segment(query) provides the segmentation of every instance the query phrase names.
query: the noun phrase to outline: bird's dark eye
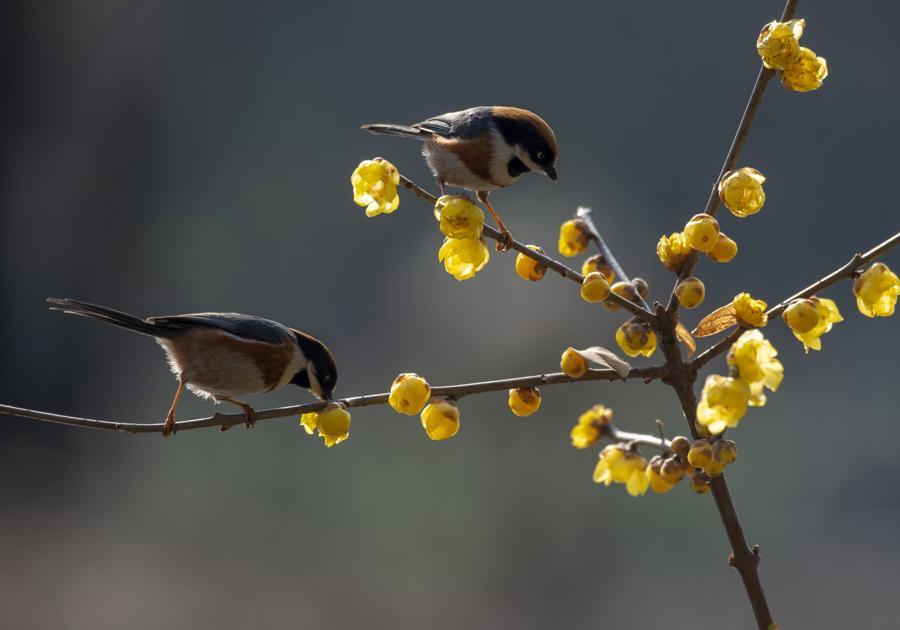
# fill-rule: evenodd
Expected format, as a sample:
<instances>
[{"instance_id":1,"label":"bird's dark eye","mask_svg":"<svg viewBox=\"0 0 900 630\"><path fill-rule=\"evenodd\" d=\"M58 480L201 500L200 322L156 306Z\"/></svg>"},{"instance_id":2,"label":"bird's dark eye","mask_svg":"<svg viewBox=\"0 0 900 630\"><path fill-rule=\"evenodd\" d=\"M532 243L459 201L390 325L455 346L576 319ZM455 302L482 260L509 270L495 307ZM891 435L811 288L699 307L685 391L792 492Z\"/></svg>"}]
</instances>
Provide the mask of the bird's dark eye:
<instances>
[{"instance_id":1,"label":"bird's dark eye","mask_svg":"<svg viewBox=\"0 0 900 630\"><path fill-rule=\"evenodd\" d=\"M536 153L535 157L537 161L542 161L544 160L546 156L545 152L541 151L540 151Z\"/></svg>"}]
</instances>

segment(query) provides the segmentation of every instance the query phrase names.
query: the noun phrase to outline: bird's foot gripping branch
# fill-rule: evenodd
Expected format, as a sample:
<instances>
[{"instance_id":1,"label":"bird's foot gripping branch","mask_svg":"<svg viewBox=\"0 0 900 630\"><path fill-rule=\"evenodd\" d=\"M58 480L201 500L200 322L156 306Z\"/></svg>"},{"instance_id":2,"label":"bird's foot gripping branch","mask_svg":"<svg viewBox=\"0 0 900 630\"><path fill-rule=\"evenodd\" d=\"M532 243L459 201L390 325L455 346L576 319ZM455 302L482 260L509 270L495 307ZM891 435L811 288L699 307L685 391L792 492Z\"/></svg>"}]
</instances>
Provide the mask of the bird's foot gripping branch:
<instances>
[{"instance_id":1,"label":"bird's foot gripping branch","mask_svg":"<svg viewBox=\"0 0 900 630\"><path fill-rule=\"evenodd\" d=\"M460 433L460 401L467 396L506 390L510 413L526 417L539 411L543 388L566 384L623 380L660 381L673 390L686 423L686 436L665 437L624 431L612 423L612 411L600 403L583 412L569 432L574 448L597 451L592 480L605 485L621 484L631 496L668 492L684 480L695 493L713 497L730 544L729 563L740 573L758 628L775 627L758 572L760 553L748 544L723 473L738 458L733 430L783 384L784 368L773 345L762 330L779 315L806 351L822 349L822 337L844 319L836 302L821 293L842 280L852 280L852 297L861 316L886 317L893 315L900 290L900 279L886 264L874 261L900 243L899 232L773 307L745 292L696 321L691 333L682 321L685 311L703 306L706 290L695 269L703 254L713 264L729 263L738 253L737 239L727 235L715 214L721 202L730 210L728 233L735 234L740 221L761 211L766 201L761 172L737 163L767 85L777 76L789 91L808 92L820 88L827 75L825 60L798 44L806 23L792 18L797 0L789 0L781 18L764 26L755 45L763 62L732 142L703 211L690 218L682 229L660 237L654 250L661 264L675 275L665 302L651 302L649 285L639 278L629 278L596 228L591 212L584 207L559 228L558 251L569 258L598 248L575 269L550 256L541 247L510 238L507 233L484 224L484 212L468 197L449 195L434 196L406 178L388 161L378 157L361 163L351 177L354 199L372 217L399 209L401 188L411 192L431 208L444 239L436 255L446 272L463 282L474 278L491 260L488 238L516 251L509 271L534 284L551 271L576 284L587 309L596 304L624 317L606 343L632 359L663 357L658 366L636 366L605 346L561 349L560 372L434 388L423 377L408 372L397 376L388 392L258 411L255 420L300 416L301 425L310 433L317 431L329 447L340 443L350 435L351 408L387 404L400 414L419 416L427 438L446 441ZM166 425L113 422L0 406L0 412L73 426L137 433L162 433ZM381 125L371 130L417 136L444 130L446 115L412 126ZM244 414L220 415L177 423L178 430L234 426L244 421ZM698 389L698 371L727 351L721 373L708 376ZM530 171L557 155L551 154L514 156ZM497 112L476 110L476 122L498 124ZM697 353L697 340L716 335L722 339ZM522 173L511 156L507 172ZM549 161L545 172L554 179L557 171ZM438 177L440 186L454 182Z\"/></svg>"}]
</instances>

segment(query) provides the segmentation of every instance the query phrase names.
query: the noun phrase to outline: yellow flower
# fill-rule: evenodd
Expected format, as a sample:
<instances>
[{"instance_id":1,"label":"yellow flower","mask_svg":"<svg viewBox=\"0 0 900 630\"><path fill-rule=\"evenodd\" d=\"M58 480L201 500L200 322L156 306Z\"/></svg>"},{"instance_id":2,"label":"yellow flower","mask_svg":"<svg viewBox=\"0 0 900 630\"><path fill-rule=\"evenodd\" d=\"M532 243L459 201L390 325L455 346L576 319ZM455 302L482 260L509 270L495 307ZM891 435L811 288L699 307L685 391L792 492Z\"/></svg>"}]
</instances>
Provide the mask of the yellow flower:
<instances>
[{"instance_id":1,"label":"yellow flower","mask_svg":"<svg viewBox=\"0 0 900 630\"><path fill-rule=\"evenodd\" d=\"M445 195L437 199L434 208L435 217L439 220L441 232L448 237L456 239L478 239L481 235L484 222L484 212L475 203L463 196Z\"/></svg>"},{"instance_id":2,"label":"yellow flower","mask_svg":"<svg viewBox=\"0 0 900 630\"><path fill-rule=\"evenodd\" d=\"M615 336L616 341L620 348L629 356L634 357L640 355L650 357L655 352L657 345L657 341L655 333L647 323L636 318L632 318L619 327Z\"/></svg>"},{"instance_id":3,"label":"yellow flower","mask_svg":"<svg viewBox=\"0 0 900 630\"><path fill-rule=\"evenodd\" d=\"M753 299L749 293L744 292L735 296L732 303L738 321L745 325L759 328L766 326L768 320L766 312L767 305L765 301Z\"/></svg>"},{"instance_id":4,"label":"yellow flower","mask_svg":"<svg viewBox=\"0 0 900 630\"><path fill-rule=\"evenodd\" d=\"M470 279L474 277L476 273L485 267L489 260L490 254L483 238L475 239L461 239L445 238L444 242L439 251L438 256L439 261L443 262L446 271L459 281Z\"/></svg>"},{"instance_id":5,"label":"yellow flower","mask_svg":"<svg viewBox=\"0 0 900 630\"><path fill-rule=\"evenodd\" d=\"M692 251L684 236L680 231L667 236L661 236L657 245L657 255L665 268L676 273Z\"/></svg>"},{"instance_id":6,"label":"yellow flower","mask_svg":"<svg viewBox=\"0 0 900 630\"><path fill-rule=\"evenodd\" d=\"M425 379L414 373L400 373L392 384L388 401L390 405L396 412L407 415L418 415L431 396L431 387Z\"/></svg>"},{"instance_id":7,"label":"yellow flower","mask_svg":"<svg viewBox=\"0 0 900 630\"><path fill-rule=\"evenodd\" d=\"M757 50L766 68L780 70L797 62L800 56L800 47L798 41L802 36L805 25L804 19L794 19L786 22L773 21L763 27L757 41Z\"/></svg>"},{"instance_id":8,"label":"yellow flower","mask_svg":"<svg viewBox=\"0 0 900 630\"><path fill-rule=\"evenodd\" d=\"M764 388L776 392L783 379L783 365L776 359L777 351L758 329L745 331L730 348L727 358L728 365L736 369L739 378L749 386L751 394L749 401L750 406L761 406L765 404L766 398Z\"/></svg>"},{"instance_id":9,"label":"yellow flower","mask_svg":"<svg viewBox=\"0 0 900 630\"><path fill-rule=\"evenodd\" d=\"M675 294L683 308L692 309L697 307L703 302L705 295L705 286L701 280L693 275L679 282L675 289Z\"/></svg>"},{"instance_id":10,"label":"yellow flower","mask_svg":"<svg viewBox=\"0 0 900 630\"><path fill-rule=\"evenodd\" d=\"M670 482L662 476L660 471L663 459L657 455L652 458L645 470L645 474L648 480L648 485L653 492L659 494L665 493L671 490L675 484Z\"/></svg>"},{"instance_id":11,"label":"yellow flower","mask_svg":"<svg viewBox=\"0 0 900 630\"><path fill-rule=\"evenodd\" d=\"M900 278L886 265L880 262L872 265L853 282L853 291L857 299L857 305L860 312L869 317L887 317L893 315L900 290Z\"/></svg>"},{"instance_id":12,"label":"yellow flower","mask_svg":"<svg viewBox=\"0 0 900 630\"><path fill-rule=\"evenodd\" d=\"M712 261L725 263L729 262L735 257L738 252L738 247L735 241L733 240L724 233L720 232L717 242L713 249L707 253L707 257Z\"/></svg>"},{"instance_id":13,"label":"yellow flower","mask_svg":"<svg viewBox=\"0 0 900 630\"><path fill-rule=\"evenodd\" d=\"M351 421L351 416L342 403L330 402L322 411L301 414L300 422L308 434L312 435L317 428L325 444L329 448L344 441L348 438Z\"/></svg>"},{"instance_id":14,"label":"yellow flower","mask_svg":"<svg viewBox=\"0 0 900 630\"><path fill-rule=\"evenodd\" d=\"M458 408L454 403L447 400L439 400L427 405L421 413L422 424L429 438L436 441L448 439L456 435L459 429L460 417Z\"/></svg>"},{"instance_id":15,"label":"yellow flower","mask_svg":"<svg viewBox=\"0 0 900 630\"><path fill-rule=\"evenodd\" d=\"M766 198L762 185L766 179L758 170L748 167L744 167L739 169L727 172L720 181L718 185L719 197L734 216L741 218L756 214L763 206Z\"/></svg>"},{"instance_id":16,"label":"yellow flower","mask_svg":"<svg viewBox=\"0 0 900 630\"><path fill-rule=\"evenodd\" d=\"M523 279L534 282L541 280L547 271L547 267L530 257L520 252L517 255L515 262L515 272ZM535 245L527 245L528 248L541 254L544 253L543 249Z\"/></svg>"},{"instance_id":17,"label":"yellow flower","mask_svg":"<svg viewBox=\"0 0 900 630\"><path fill-rule=\"evenodd\" d=\"M687 460L690 466L700 469L703 469L712 463L713 459L713 451L711 442L706 439L697 439L691 446L687 456Z\"/></svg>"},{"instance_id":18,"label":"yellow flower","mask_svg":"<svg viewBox=\"0 0 900 630\"><path fill-rule=\"evenodd\" d=\"M603 427L608 426L611 422L613 411L600 404L597 404L581 414L576 425L571 430L570 435L573 447L580 449L585 449L597 443L604 433Z\"/></svg>"},{"instance_id":19,"label":"yellow flower","mask_svg":"<svg viewBox=\"0 0 900 630\"><path fill-rule=\"evenodd\" d=\"M608 283L612 284L614 282L616 275L611 266L606 260L602 253L598 253L586 259L583 263L581 269L582 275L586 276L592 272L599 272L606 276Z\"/></svg>"},{"instance_id":20,"label":"yellow flower","mask_svg":"<svg viewBox=\"0 0 900 630\"><path fill-rule=\"evenodd\" d=\"M520 417L524 417L529 416L538 410L541 404L541 395L539 389L535 387L530 387L526 388L514 388L509 390L508 395L508 405L513 414Z\"/></svg>"},{"instance_id":21,"label":"yellow flower","mask_svg":"<svg viewBox=\"0 0 900 630\"><path fill-rule=\"evenodd\" d=\"M399 198L397 186L400 180L399 171L389 162L381 158L375 158L371 160L365 160L355 169L351 177L351 183L353 188L354 200L357 205L366 207L367 216L372 217L382 213L391 213L399 207Z\"/></svg>"},{"instance_id":22,"label":"yellow flower","mask_svg":"<svg viewBox=\"0 0 900 630\"><path fill-rule=\"evenodd\" d=\"M689 246L697 251L708 252L712 250L717 244L720 231L718 222L713 216L704 213L695 215L686 225L683 232L684 237Z\"/></svg>"},{"instance_id":23,"label":"yellow flower","mask_svg":"<svg viewBox=\"0 0 900 630\"><path fill-rule=\"evenodd\" d=\"M810 299L815 305L819 316L819 320L817 325L806 333L798 333L793 331L796 338L802 342L804 346L804 350L808 353L809 349L817 350L821 350L821 342L820 337L832 329L833 324L844 321L834 301L826 298L821 298L815 297Z\"/></svg>"},{"instance_id":24,"label":"yellow flower","mask_svg":"<svg viewBox=\"0 0 900 630\"><path fill-rule=\"evenodd\" d=\"M594 303L603 301L609 296L610 288L607 278L603 273L594 271L587 274L583 279L580 293L582 298L589 303Z\"/></svg>"},{"instance_id":25,"label":"yellow flower","mask_svg":"<svg viewBox=\"0 0 900 630\"><path fill-rule=\"evenodd\" d=\"M746 413L751 393L748 385L743 381L736 378L717 375L709 375L706 380L697 409L697 422L708 429L712 434L717 435L721 433L727 428L735 428Z\"/></svg>"},{"instance_id":26,"label":"yellow flower","mask_svg":"<svg viewBox=\"0 0 900 630\"><path fill-rule=\"evenodd\" d=\"M626 451L621 444L612 444L603 449L593 475L594 483L602 483L608 486L613 483L621 483L626 485L627 492L632 496L639 496L645 494L649 485L649 478L646 472L647 460L636 452Z\"/></svg>"},{"instance_id":27,"label":"yellow flower","mask_svg":"<svg viewBox=\"0 0 900 630\"><path fill-rule=\"evenodd\" d=\"M797 299L790 303L783 313L782 317L784 321L795 334L802 334L807 333L818 325L820 320L820 316L815 302L809 299Z\"/></svg>"},{"instance_id":28,"label":"yellow flower","mask_svg":"<svg viewBox=\"0 0 900 630\"><path fill-rule=\"evenodd\" d=\"M800 56L798 61L782 70L781 81L784 87L793 91L804 92L815 90L821 87L828 74L826 59L817 56L815 52L805 47L800 47Z\"/></svg>"},{"instance_id":29,"label":"yellow flower","mask_svg":"<svg viewBox=\"0 0 900 630\"><path fill-rule=\"evenodd\" d=\"M584 375L588 369L588 364L586 359L582 356L573 348L569 347L564 352L561 357L560 367L562 371L571 378L577 379Z\"/></svg>"},{"instance_id":30,"label":"yellow flower","mask_svg":"<svg viewBox=\"0 0 900 630\"><path fill-rule=\"evenodd\" d=\"M583 221L576 219L566 221L561 225L558 246L560 253L565 256L570 257L574 256L585 250L590 238L587 226Z\"/></svg>"}]
</instances>

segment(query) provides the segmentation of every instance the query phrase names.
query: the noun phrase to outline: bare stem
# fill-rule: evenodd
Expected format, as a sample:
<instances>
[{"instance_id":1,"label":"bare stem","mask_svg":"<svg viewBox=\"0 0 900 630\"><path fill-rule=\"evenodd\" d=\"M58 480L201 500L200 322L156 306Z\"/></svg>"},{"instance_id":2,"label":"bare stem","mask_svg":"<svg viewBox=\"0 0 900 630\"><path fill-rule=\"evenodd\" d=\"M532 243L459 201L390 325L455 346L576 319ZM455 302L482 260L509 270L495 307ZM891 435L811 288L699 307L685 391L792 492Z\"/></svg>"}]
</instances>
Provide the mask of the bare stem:
<instances>
[{"instance_id":1,"label":"bare stem","mask_svg":"<svg viewBox=\"0 0 900 630\"><path fill-rule=\"evenodd\" d=\"M584 381L609 381L624 380L613 370L592 369L579 379L573 379L563 373L553 373L432 388L432 396L458 399L471 395L516 388L563 384ZM138 423L110 421L62 415L0 404L0 413L30 419L76 427L109 430L130 433L162 433L164 423ZM226 429L245 422L244 414L217 414L210 417L177 422L176 427L178 431L215 427ZM301 414L321 410L327 403L323 400L304 404L257 411L256 420L263 420L297 416ZM387 404L389 393L379 393L346 398L339 401L348 407L360 407ZM659 378L665 373L665 366L644 368L633 368L625 379L643 379L646 383Z\"/></svg>"},{"instance_id":2,"label":"bare stem","mask_svg":"<svg viewBox=\"0 0 900 630\"><path fill-rule=\"evenodd\" d=\"M855 273L864 266L900 244L900 231L889 238L862 254L857 253L848 262L827 275L786 299L767 311L769 320L780 316L790 303L797 299L812 297L821 291L836 283L853 277ZM703 352L695 358L691 365L693 369L698 370L710 361L728 349L740 336L744 329L739 327L727 336Z\"/></svg>"},{"instance_id":3,"label":"bare stem","mask_svg":"<svg viewBox=\"0 0 900 630\"><path fill-rule=\"evenodd\" d=\"M510 248L536 261L559 274L579 284L583 281L583 275L559 261L532 249L520 241L512 240ZM653 315L645 308L629 301L616 294L610 294L608 299L629 311L636 316L646 321L652 321ZM402 186L433 206L438 198L429 193L404 176L400 174L400 182ZM503 240L500 232L487 225L483 225L483 235L499 242Z\"/></svg>"},{"instance_id":4,"label":"bare stem","mask_svg":"<svg viewBox=\"0 0 900 630\"><path fill-rule=\"evenodd\" d=\"M610 439L616 442L647 446L665 451L671 450L671 442L652 435L635 433L624 431L611 424L604 426L605 433Z\"/></svg>"}]
</instances>

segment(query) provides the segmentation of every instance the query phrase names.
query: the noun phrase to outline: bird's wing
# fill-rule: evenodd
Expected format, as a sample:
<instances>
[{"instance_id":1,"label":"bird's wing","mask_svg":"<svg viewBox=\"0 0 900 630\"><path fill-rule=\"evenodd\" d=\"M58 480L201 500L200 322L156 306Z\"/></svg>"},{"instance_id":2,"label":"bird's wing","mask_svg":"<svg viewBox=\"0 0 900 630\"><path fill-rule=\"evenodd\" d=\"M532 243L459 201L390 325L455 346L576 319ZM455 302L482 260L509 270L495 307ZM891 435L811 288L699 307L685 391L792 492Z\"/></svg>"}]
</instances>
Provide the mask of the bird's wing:
<instances>
[{"instance_id":1,"label":"bird's wing","mask_svg":"<svg viewBox=\"0 0 900 630\"><path fill-rule=\"evenodd\" d=\"M290 329L277 322L253 316L236 313L197 313L181 315L148 318L148 321L159 324L170 324L186 327L215 328L245 339L274 344L282 344L289 340L293 340L294 336Z\"/></svg>"},{"instance_id":2,"label":"bird's wing","mask_svg":"<svg viewBox=\"0 0 900 630\"><path fill-rule=\"evenodd\" d=\"M426 120L412 125L413 128L429 132L441 136L446 137L451 135L453 126L452 121L447 119L448 114Z\"/></svg>"},{"instance_id":3,"label":"bird's wing","mask_svg":"<svg viewBox=\"0 0 900 630\"><path fill-rule=\"evenodd\" d=\"M446 113L412 125L413 128L425 130L440 136L447 137L469 138L483 135L487 130L491 114L491 107L481 106L460 111Z\"/></svg>"}]
</instances>

